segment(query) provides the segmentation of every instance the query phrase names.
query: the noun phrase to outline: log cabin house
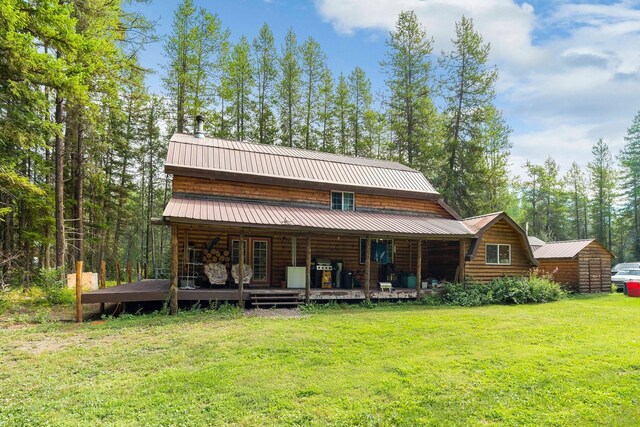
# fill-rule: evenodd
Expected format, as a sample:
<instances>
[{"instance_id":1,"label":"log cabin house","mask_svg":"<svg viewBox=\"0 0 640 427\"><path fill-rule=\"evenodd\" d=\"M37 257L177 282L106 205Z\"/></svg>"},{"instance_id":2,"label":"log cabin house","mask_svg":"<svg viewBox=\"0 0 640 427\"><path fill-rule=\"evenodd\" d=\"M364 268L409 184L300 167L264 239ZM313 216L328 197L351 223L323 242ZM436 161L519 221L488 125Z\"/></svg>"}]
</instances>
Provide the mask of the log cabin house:
<instances>
[{"instance_id":1,"label":"log cabin house","mask_svg":"<svg viewBox=\"0 0 640 427\"><path fill-rule=\"evenodd\" d=\"M143 296L139 291L145 286L122 285L120 294L107 288L83 296L82 302L121 302L170 299L170 311L176 311L178 300L210 300L249 301L254 305L329 299L355 300L420 298L423 288L444 281L464 281L465 277L485 282L497 276L527 274L536 264L522 229L503 212L463 220L444 200L422 173L396 162L345 156L301 149L209 138L200 131L196 135L176 134L170 138L164 172L173 176L171 197L158 223L171 228L172 266L169 282L159 281L145 285L148 291Z\"/></svg>"}]
</instances>

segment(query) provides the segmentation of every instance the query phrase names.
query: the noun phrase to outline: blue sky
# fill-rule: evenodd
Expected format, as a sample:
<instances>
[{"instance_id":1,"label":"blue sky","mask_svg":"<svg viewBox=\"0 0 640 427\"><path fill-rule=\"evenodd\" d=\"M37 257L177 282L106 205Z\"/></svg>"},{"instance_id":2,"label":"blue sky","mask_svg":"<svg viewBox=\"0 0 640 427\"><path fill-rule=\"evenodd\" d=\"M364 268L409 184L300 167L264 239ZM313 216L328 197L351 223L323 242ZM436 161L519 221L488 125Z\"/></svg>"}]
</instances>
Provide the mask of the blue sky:
<instances>
[{"instance_id":1,"label":"blue sky","mask_svg":"<svg viewBox=\"0 0 640 427\"><path fill-rule=\"evenodd\" d=\"M330 69L347 74L356 66L362 67L372 82L374 93L384 89L384 77L378 64L384 57L386 37L400 10L414 10L435 40L434 63L438 52L449 49L455 22L463 14L474 19L476 28L492 46L491 61L500 71L496 103L513 129L512 173L522 175L522 165L527 160L542 162L549 154L558 161L565 172L573 160L584 166L589 162L591 145L602 136L616 154L622 146L626 130L640 106L640 0L597 1L429 0L326 0L304 1L282 0L230 0L210 1L196 0L196 4L218 15L236 41L243 33L251 40L264 22L268 22L280 46L288 28L293 27L300 42L312 35L327 53ZM157 24L156 32L161 37L169 33L176 1L156 0L135 7ZM141 58L142 65L159 71L147 80L152 91L160 92L160 68L162 60L162 42L148 47Z\"/></svg>"}]
</instances>

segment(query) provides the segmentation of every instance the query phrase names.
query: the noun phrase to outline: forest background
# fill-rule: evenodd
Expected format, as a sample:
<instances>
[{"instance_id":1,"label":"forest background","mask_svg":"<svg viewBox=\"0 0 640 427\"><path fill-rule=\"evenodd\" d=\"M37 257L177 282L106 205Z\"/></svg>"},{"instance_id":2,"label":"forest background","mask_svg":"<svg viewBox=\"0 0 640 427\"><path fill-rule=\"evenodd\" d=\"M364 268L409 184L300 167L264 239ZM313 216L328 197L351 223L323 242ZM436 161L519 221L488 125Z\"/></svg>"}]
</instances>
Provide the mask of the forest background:
<instances>
[{"instance_id":1,"label":"forest background","mask_svg":"<svg viewBox=\"0 0 640 427\"><path fill-rule=\"evenodd\" d=\"M151 219L160 216L170 193L170 179L162 172L168 139L173 132L192 133L198 113L206 117L205 131L209 136L399 161L421 171L463 217L505 210L531 234L548 241L595 237L616 254L617 261L640 260L640 113L629 123L622 151L613 153L604 139L593 141L591 160L585 169L574 162L564 174L551 155L542 163L527 162L519 175L510 170L511 130L495 102L499 70L489 62L490 46L465 16L450 24L456 29L450 50L434 53L434 40L414 12L401 12L380 53L379 66L385 77L385 89L373 94L370 78L358 65L348 73L334 73L327 64L327 56L313 36L300 41L293 26L280 41L266 23L252 36L234 37L214 11L203 9L186 0L175 7L170 35L160 40L151 23L128 3L102 0L42 1L5 0L0 10L0 286L29 285L50 268L72 271L75 260L84 260L88 270L96 271L104 259L112 276L116 263L146 265L152 275L167 276L169 230L151 225ZM153 92L144 83L155 64L142 64L139 58L146 45L160 41L164 47L163 90Z\"/></svg>"}]
</instances>

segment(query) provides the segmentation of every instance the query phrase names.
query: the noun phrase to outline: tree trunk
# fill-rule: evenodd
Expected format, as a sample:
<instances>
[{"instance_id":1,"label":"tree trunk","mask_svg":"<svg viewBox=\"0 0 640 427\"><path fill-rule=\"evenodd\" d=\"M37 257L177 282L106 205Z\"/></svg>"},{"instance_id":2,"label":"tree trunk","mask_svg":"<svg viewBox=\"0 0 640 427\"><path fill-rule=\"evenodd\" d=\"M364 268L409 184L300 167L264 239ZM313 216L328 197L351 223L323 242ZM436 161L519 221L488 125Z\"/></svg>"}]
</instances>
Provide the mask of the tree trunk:
<instances>
[{"instance_id":1,"label":"tree trunk","mask_svg":"<svg viewBox=\"0 0 640 427\"><path fill-rule=\"evenodd\" d=\"M56 267L61 270L61 279L64 280L65 276L64 268L65 252L64 229L64 145L61 130L57 130L55 138L55 205L56 227ZM57 93L55 104L55 123L60 126L63 122L63 100Z\"/></svg>"}]
</instances>

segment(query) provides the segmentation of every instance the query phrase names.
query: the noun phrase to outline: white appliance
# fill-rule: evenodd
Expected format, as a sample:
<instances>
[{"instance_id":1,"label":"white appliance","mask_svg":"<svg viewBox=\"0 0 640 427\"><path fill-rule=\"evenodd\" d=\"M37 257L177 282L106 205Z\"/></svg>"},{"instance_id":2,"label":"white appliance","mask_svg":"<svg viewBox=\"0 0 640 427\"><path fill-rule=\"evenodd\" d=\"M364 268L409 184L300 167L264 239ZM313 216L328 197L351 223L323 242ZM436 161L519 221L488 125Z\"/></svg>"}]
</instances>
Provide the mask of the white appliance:
<instances>
[{"instance_id":1,"label":"white appliance","mask_svg":"<svg viewBox=\"0 0 640 427\"><path fill-rule=\"evenodd\" d=\"M288 266L286 272L286 276L287 288L305 288L306 278L306 267L300 267Z\"/></svg>"}]
</instances>

